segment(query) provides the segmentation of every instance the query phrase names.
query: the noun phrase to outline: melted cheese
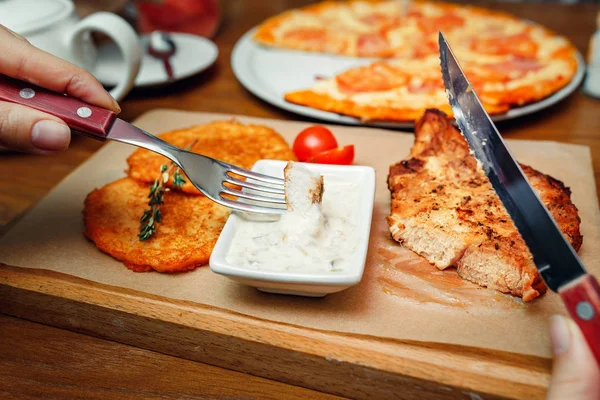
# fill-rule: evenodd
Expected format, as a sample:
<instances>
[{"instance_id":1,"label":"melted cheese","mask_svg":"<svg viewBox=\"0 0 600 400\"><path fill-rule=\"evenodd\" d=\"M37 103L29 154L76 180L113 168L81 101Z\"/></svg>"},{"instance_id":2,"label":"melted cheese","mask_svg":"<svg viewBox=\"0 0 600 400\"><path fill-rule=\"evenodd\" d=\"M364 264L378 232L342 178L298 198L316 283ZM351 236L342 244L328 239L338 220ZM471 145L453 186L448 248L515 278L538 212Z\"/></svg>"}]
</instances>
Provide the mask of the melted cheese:
<instances>
[{"instance_id":1,"label":"melted cheese","mask_svg":"<svg viewBox=\"0 0 600 400\"><path fill-rule=\"evenodd\" d=\"M396 28L388 31L386 36L388 41L392 47L397 47L408 46L413 47L415 40L422 38L423 34L420 30L415 20L412 20L407 23L401 27Z\"/></svg>"},{"instance_id":2,"label":"melted cheese","mask_svg":"<svg viewBox=\"0 0 600 400\"><path fill-rule=\"evenodd\" d=\"M356 2L350 3L350 7L354 13L358 15L363 17L374 14L391 15L400 15L401 11L401 1L388 1L386 2L380 2L376 3L368 2Z\"/></svg>"},{"instance_id":3,"label":"melted cheese","mask_svg":"<svg viewBox=\"0 0 600 400\"><path fill-rule=\"evenodd\" d=\"M274 28L273 35L279 40L284 37L285 33L292 30L300 28L322 28L322 23L318 16L302 12L294 12L292 17L287 19L280 25Z\"/></svg>"},{"instance_id":4,"label":"melted cheese","mask_svg":"<svg viewBox=\"0 0 600 400\"><path fill-rule=\"evenodd\" d=\"M350 100L359 105L370 106L384 106L402 109L417 109L447 105L447 98L445 92L441 88L433 92L415 93L410 92L407 87L396 88L391 90L375 92L349 93L340 90L335 79L317 81L313 88L314 92L325 94L337 100ZM514 71L513 80L506 83L485 83L478 94L489 102L497 103L485 95L490 92L503 92L515 90L525 86L534 86L540 82L553 80L560 76L569 76L571 69L570 64L563 60L557 59L545 65L541 69L527 72L524 76L520 77L520 71ZM417 87L426 79L423 74L419 76L413 76L410 81L411 85ZM429 77L435 77L439 72L439 64L436 70L432 68L433 59L430 59L428 68L430 72ZM405 63L405 70L417 70L419 62ZM425 69L423 63L420 68Z\"/></svg>"},{"instance_id":5,"label":"melted cheese","mask_svg":"<svg viewBox=\"0 0 600 400\"><path fill-rule=\"evenodd\" d=\"M367 33L376 32L375 28L360 20L357 15L347 8L334 8L322 14L322 17L326 22L330 26L341 29L350 31L356 33Z\"/></svg>"},{"instance_id":6,"label":"melted cheese","mask_svg":"<svg viewBox=\"0 0 600 400\"><path fill-rule=\"evenodd\" d=\"M438 6L434 3L416 3L415 2L414 7L415 10L420 12L424 15L428 17L439 17L445 14L446 12L444 9Z\"/></svg>"},{"instance_id":7,"label":"melted cheese","mask_svg":"<svg viewBox=\"0 0 600 400\"><path fill-rule=\"evenodd\" d=\"M543 29L539 28L537 29L533 29L530 35L535 40L538 45L538 58L543 59L551 59L556 51L568 46L568 41L562 37L558 36L549 36Z\"/></svg>"},{"instance_id":8,"label":"melted cheese","mask_svg":"<svg viewBox=\"0 0 600 400\"><path fill-rule=\"evenodd\" d=\"M410 93L406 87L397 88L392 90L376 92L368 92L351 94L340 91L334 78L318 82L313 89L315 92L325 94L337 100L350 100L360 105L369 106L384 106L411 109L417 109L436 106L447 102L444 91L440 90L433 93Z\"/></svg>"}]
</instances>

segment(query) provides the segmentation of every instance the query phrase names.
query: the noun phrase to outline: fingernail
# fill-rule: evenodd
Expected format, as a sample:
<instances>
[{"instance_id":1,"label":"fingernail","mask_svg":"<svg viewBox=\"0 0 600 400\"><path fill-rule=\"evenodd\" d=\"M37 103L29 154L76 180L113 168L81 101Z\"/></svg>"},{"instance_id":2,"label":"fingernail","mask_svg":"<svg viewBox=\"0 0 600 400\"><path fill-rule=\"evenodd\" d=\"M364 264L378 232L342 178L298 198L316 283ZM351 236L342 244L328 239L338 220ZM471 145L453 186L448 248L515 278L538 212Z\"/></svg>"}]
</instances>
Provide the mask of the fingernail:
<instances>
[{"instance_id":1,"label":"fingernail","mask_svg":"<svg viewBox=\"0 0 600 400\"><path fill-rule=\"evenodd\" d=\"M567 324L567 322L564 317L558 315L550 316L550 337L553 354L556 356L559 356L565 352L566 352L569 346L570 338L570 333Z\"/></svg>"},{"instance_id":2,"label":"fingernail","mask_svg":"<svg viewBox=\"0 0 600 400\"><path fill-rule=\"evenodd\" d=\"M5 28L8 32L18 39L27 42L27 40L23 37L10 29L6 28Z\"/></svg>"},{"instance_id":3,"label":"fingernail","mask_svg":"<svg viewBox=\"0 0 600 400\"><path fill-rule=\"evenodd\" d=\"M41 120L34 124L31 133L31 140L33 145L38 148L44 150L65 150L69 145L71 136L71 132L68 126L51 120Z\"/></svg>"},{"instance_id":4,"label":"fingernail","mask_svg":"<svg viewBox=\"0 0 600 400\"><path fill-rule=\"evenodd\" d=\"M110 95L112 99L113 103L114 106L117 111L117 113L121 112L121 109L118 103L114 97L112 97L112 95L108 94Z\"/></svg>"}]
</instances>

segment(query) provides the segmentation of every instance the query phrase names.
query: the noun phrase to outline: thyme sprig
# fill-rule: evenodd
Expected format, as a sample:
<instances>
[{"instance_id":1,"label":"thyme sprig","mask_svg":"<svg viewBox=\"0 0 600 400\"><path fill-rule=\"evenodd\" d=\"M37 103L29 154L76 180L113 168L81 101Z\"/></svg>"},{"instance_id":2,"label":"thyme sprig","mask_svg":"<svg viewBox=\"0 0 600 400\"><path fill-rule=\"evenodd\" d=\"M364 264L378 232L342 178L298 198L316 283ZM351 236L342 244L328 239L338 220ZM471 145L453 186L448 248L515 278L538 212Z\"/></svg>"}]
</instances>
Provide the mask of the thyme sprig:
<instances>
[{"instance_id":1,"label":"thyme sprig","mask_svg":"<svg viewBox=\"0 0 600 400\"><path fill-rule=\"evenodd\" d=\"M180 168L175 163L171 162L169 166L166 163L161 165L159 174L150 188L148 198L150 199L147 205L151 208L145 210L140 220L140 230L138 237L141 242L147 240L157 231L157 224L162 221L162 215L159 207L164 203L164 195L170 190L166 186L170 176L173 175L173 186L180 189L187 182L180 172ZM195 139L185 150L191 149L196 142Z\"/></svg>"}]
</instances>

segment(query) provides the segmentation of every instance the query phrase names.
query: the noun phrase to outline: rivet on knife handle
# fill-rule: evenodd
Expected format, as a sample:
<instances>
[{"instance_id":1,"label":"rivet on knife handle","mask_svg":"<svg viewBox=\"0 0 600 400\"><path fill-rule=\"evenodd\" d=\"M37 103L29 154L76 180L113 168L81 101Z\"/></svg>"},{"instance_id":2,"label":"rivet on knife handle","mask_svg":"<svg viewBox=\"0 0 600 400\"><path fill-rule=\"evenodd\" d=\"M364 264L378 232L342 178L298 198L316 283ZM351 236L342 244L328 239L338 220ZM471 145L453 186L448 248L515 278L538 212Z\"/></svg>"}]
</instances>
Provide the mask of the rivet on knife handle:
<instances>
[{"instance_id":1,"label":"rivet on knife handle","mask_svg":"<svg viewBox=\"0 0 600 400\"><path fill-rule=\"evenodd\" d=\"M570 284L564 289L559 289L559 293L565 304L571 316L580 328L588 343L600 367L600 287L597 281L593 276L586 274Z\"/></svg>"},{"instance_id":2,"label":"rivet on knife handle","mask_svg":"<svg viewBox=\"0 0 600 400\"><path fill-rule=\"evenodd\" d=\"M52 92L29 83L10 78L0 74L0 100L14 103L33 108L60 118L74 131L104 141L116 117L114 112L89 104L65 95Z\"/></svg>"}]
</instances>

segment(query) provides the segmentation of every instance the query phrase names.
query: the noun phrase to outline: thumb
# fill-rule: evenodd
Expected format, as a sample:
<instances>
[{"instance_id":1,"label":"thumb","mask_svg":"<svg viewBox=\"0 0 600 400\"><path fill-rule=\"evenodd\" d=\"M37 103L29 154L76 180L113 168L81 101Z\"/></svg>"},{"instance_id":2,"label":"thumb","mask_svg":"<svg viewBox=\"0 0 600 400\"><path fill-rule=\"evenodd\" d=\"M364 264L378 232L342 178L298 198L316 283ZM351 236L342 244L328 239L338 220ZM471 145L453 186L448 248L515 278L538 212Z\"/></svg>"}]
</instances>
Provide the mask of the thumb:
<instances>
[{"instance_id":1,"label":"thumb","mask_svg":"<svg viewBox=\"0 0 600 400\"><path fill-rule=\"evenodd\" d=\"M600 400L600 369L588 346L586 341L576 324L571 320L558 315L550 318L550 337L554 356L552 374L547 400Z\"/></svg>"},{"instance_id":2,"label":"thumb","mask_svg":"<svg viewBox=\"0 0 600 400\"><path fill-rule=\"evenodd\" d=\"M71 133L69 127L61 120L55 117L33 109L12 103L4 102L0 102L0 145L9 148L20 151L41 154L50 154L66 149L70 142Z\"/></svg>"}]
</instances>

